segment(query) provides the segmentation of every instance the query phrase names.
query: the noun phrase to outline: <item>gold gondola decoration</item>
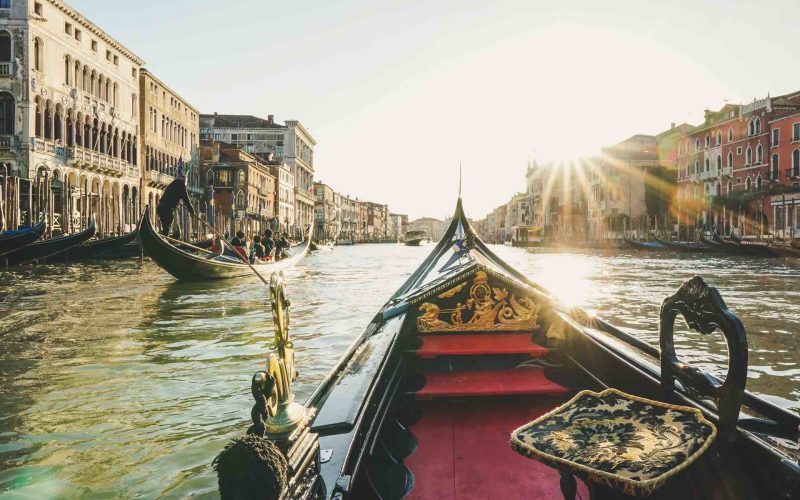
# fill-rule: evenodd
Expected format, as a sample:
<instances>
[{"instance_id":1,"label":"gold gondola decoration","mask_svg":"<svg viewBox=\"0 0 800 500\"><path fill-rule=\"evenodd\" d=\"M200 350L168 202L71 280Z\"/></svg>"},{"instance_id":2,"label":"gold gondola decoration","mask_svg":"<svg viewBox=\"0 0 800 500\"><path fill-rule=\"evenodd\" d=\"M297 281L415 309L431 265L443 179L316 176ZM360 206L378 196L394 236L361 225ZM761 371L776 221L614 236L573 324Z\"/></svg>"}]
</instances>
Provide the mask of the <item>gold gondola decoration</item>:
<instances>
[{"instance_id":1,"label":"gold gondola decoration","mask_svg":"<svg viewBox=\"0 0 800 500\"><path fill-rule=\"evenodd\" d=\"M286 298L285 286L282 273L273 273L270 282L270 294L275 335L274 340L270 347L274 352L269 354L264 371L259 371L253 376L251 388L256 404L253 409L254 426L268 436L277 437L288 435L307 419L306 408L295 401L294 395L291 390L291 384L297 377L294 362L293 345L289 335L289 317L290 301Z\"/></svg>"},{"instance_id":2,"label":"gold gondola decoration","mask_svg":"<svg viewBox=\"0 0 800 500\"><path fill-rule=\"evenodd\" d=\"M420 315L416 318L419 332L476 331L518 331L539 329L538 318L540 305L526 297L517 297L504 288L490 286L487 272L480 270L475 273L466 301L458 301L453 308L441 308L437 303L423 302L419 307ZM456 297L467 284L462 283L438 295L441 299ZM441 315L447 315L447 320L440 319Z\"/></svg>"}]
</instances>

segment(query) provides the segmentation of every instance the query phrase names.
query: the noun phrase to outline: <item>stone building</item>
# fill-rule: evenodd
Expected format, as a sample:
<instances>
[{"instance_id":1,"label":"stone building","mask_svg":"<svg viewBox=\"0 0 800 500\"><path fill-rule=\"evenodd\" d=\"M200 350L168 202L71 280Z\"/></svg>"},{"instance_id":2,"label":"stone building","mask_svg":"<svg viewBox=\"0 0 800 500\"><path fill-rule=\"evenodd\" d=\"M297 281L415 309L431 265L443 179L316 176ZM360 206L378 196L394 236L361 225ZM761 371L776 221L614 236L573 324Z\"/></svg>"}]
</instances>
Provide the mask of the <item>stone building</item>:
<instances>
[{"instance_id":1,"label":"stone building","mask_svg":"<svg viewBox=\"0 0 800 500\"><path fill-rule=\"evenodd\" d=\"M380 242L385 241L387 237L388 209L387 205L367 201L363 202L367 212L366 237L367 241L374 242Z\"/></svg>"},{"instance_id":2,"label":"stone building","mask_svg":"<svg viewBox=\"0 0 800 500\"><path fill-rule=\"evenodd\" d=\"M292 235L299 236L312 223L315 201L313 187L314 164L313 151L316 142L307 130L296 120L288 120L282 125L275 122L273 115L268 115L267 120L249 115L229 115L216 113L200 115L200 140L213 140L227 142L241 147L243 151L261 156L271 154L276 158L283 160L293 176L294 190L292 201L294 205L288 225Z\"/></svg>"},{"instance_id":3,"label":"stone building","mask_svg":"<svg viewBox=\"0 0 800 500\"><path fill-rule=\"evenodd\" d=\"M95 218L101 235L133 230L139 217L141 199L138 136L139 114L139 74L143 60L86 18L60 0L0 2L0 173L10 192L5 213L7 228L30 223L45 212L48 219L48 233L69 233L79 230Z\"/></svg>"},{"instance_id":4,"label":"stone building","mask_svg":"<svg viewBox=\"0 0 800 500\"><path fill-rule=\"evenodd\" d=\"M275 211L276 223L274 229L283 232L290 232L294 219L294 176L282 158L276 158L271 154L265 155L256 155L262 163L268 166L270 172L275 180L275 198L273 206Z\"/></svg>"},{"instance_id":5,"label":"stone building","mask_svg":"<svg viewBox=\"0 0 800 500\"><path fill-rule=\"evenodd\" d=\"M430 237L431 241L436 242L440 240L444 233L447 227L445 222L441 220L429 217L424 217L411 221L408 225L408 231L425 231L428 237Z\"/></svg>"},{"instance_id":6,"label":"stone building","mask_svg":"<svg viewBox=\"0 0 800 500\"><path fill-rule=\"evenodd\" d=\"M267 228L275 229L277 224L275 213L275 192L276 180L270 171L270 167L254 155L249 154L234 145L216 142L202 144L200 154L206 176L213 184L214 222L215 227L225 230L232 234L240 230L244 232L248 239L257 234L262 234Z\"/></svg>"},{"instance_id":7,"label":"stone building","mask_svg":"<svg viewBox=\"0 0 800 500\"><path fill-rule=\"evenodd\" d=\"M390 223L389 228L389 238L393 240L404 240L408 227L408 215L404 214L399 214L389 213L389 219Z\"/></svg>"},{"instance_id":8,"label":"stone building","mask_svg":"<svg viewBox=\"0 0 800 500\"><path fill-rule=\"evenodd\" d=\"M341 222L341 201L340 196L329 186L321 182L314 182L315 202L315 210L314 214L315 226L315 238L319 241L330 240L338 237L342 223Z\"/></svg>"},{"instance_id":9,"label":"stone building","mask_svg":"<svg viewBox=\"0 0 800 500\"><path fill-rule=\"evenodd\" d=\"M340 237L352 241L360 241L359 221L361 204L358 200L345 195L339 195L340 204L341 224Z\"/></svg>"},{"instance_id":10,"label":"stone building","mask_svg":"<svg viewBox=\"0 0 800 500\"><path fill-rule=\"evenodd\" d=\"M200 211L204 185L199 172L197 153L199 137L199 114L196 109L146 69L142 68L139 76L140 108L140 151L142 170L142 199L153 208L157 205L164 190L178 175L179 163L187 177L186 184L195 208ZM183 218L190 234L198 229L184 211ZM155 212L152 213L155 221Z\"/></svg>"},{"instance_id":11,"label":"stone building","mask_svg":"<svg viewBox=\"0 0 800 500\"><path fill-rule=\"evenodd\" d=\"M792 191L793 180L785 171L787 165L791 165L791 116L800 113L800 91L776 97L768 96L743 105L728 104L718 111L706 110L704 122L680 138L677 145L677 211L682 233L691 236L694 232L715 230L723 234L735 233L743 237L763 237L772 234L781 227L784 233L788 230L786 222L787 208L784 202ZM788 197L792 206L794 196Z\"/></svg>"}]
</instances>

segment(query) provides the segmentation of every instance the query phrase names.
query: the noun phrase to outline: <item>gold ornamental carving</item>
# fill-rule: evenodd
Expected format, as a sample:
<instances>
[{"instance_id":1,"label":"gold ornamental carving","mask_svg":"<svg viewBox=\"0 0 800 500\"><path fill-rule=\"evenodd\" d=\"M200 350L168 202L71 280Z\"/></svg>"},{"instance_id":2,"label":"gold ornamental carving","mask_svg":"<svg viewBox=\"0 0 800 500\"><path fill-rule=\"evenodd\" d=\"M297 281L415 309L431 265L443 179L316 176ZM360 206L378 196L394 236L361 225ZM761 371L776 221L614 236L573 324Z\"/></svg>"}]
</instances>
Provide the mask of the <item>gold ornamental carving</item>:
<instances>
[{"instance_id":1,"label":"gold ornamental carving","mask_svg":"<svg viewBox=\"0 0 800 500\"><path fill-rule=\"evenodd\" d=\"M491 287L486 272L477 270L469 291L469 296L463 303L459 301L451 308L441 308L439 304L424 301L419 307L420 314L417 318L417 327L420 332L474 331L515 331L539 329L538 316L541 305L526 297L516 297L505 288ZM462 283L436 297L443 299L455 297L467 284Z\"/></svg>"}]
</instances>

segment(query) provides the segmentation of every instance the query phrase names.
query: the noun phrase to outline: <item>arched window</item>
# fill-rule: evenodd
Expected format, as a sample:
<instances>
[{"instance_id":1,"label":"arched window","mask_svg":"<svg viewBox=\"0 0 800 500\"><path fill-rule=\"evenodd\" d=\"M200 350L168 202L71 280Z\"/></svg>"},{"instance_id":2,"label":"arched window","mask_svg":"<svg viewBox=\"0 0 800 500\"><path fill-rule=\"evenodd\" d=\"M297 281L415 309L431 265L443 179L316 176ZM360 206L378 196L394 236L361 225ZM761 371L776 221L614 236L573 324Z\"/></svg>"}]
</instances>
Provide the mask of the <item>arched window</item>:
<instances>
[{"instance_id":1,"label":"arched window","mask_svg":"<svg viewBox=\"0 0 800 500\"><path fill-rule=\"evenodd\" d=\"M729 128L728 133L728 142L732 142L733 140L733 132L732 128Z\"/></svg>"},{"instance_id":2,"label":"arched window","mask_svg":"<svg viewBox=\"0 0 800 500\"><path fill-rule=\"evenodd\" d=\"M728 194L729 195L732 191L732 182L729 180L727 183L727 189L726 194Z\"/></svg>"},{"instance_id":3,"label":"arched window","mask_svg":"<svg viewBox=\"0 0 800 500\"><path fill-rule=\"evenodd\" d=\"M720 196L721 194L721 185L718 181L715 186L715 190L713 194L716 196Z\"/></svg>"},{"instance_id":4,"label":"arched window","mask_svg":"<svg viewBox=\"0 0 800 500\"><path fill-rule=\"evenodd\" d=\"M694 165L694 174L698 174L699 172L699 160L696 159Z\"/></svg>"},{"instance_id":5,"label":"arched window","mask_svg":"<svg viewBox=\"0 0 800 500\"><path fill-rule=\"evenodd\" d=\"M690 174L690 165L688 161L687 161L685 165L685 174L687 178Z\"/></svg>"},{"instance_id":6,"label":"arched window","mask_svg":"<svg viewBox=\"0 0 800 500\"><path fill-rule=\"evenodd\" d=\"M704 161L704 170L705 172L709 172L710 168L710 162L708 158L707 157Z\"/></svg>"},{"instance_id":7,"label":"arched window","mask_svg":"<svg viewBox=\"0 0 800 500\"><path fill-rule=\"evenodd\" d=\"M716 145L721 145L722 141L722 136L720 131L717 131L716 136Z\"/></svg>"},{"instance_id":8,"label":"arched window","mask_svg":"<svg viewBox=\"0 0 800 500\"><path fill-rule=\"evenodd\" d=\"M746 156L745 154L746 160L745 162L747 166L748 166L752 164L752 150L750 146L748 146L746 150Z\"/></svg>"},{"instance_id":9,"label":"arched window","mask_svg":"<svg viewBox=\"0 0 800 500\"><path fill-rule=\"evenodd\" d=\"M242 188L245 186L246 182L246 176L244 170L240 170L238 174L238 176L237 187Z\"/></svg>"},{"instance_id":10,"label":"arched window","mask_svg":"<svg viewBox=\"0 0 800 500\"><path fill-rule=\"evenodd\" d=\"M42 72L42 52L43 48L41 40L37 37L38 38L34 38L34 70Z\"/></svg>"},{"instance_id":11,"label":"arched window","mask_svg":"<svg viewBox=\"0 0 800 500\"><path fill-rule=\"evenodd\" d=\"M750 191L751 189L751 180L748 176L745 182L745 187L746 191Z\"/></svg>"},{"instance_id":12,"label":"arched window","mask_svg":"<svg viewBox=\"0 0 800 500\"><path fill-rule=\"evenodd\" d=\"M773 154L771 160L770 176L771 180L779 180L779 154Z\"/></svg>"},{"instance_id":13,"label":"arched window","mask_svg":"<svg viewBox=\"0 0 800 500\"><path fill-rule=\"evenodd\" d=\"M10 34L5 31L0 31L0 62L12 62L11 38Z\"/></svg>"},{"instance_id":14,"label":"arched window","mask_svg":"<svg viewBox=\"0 0 800 500\"><path fill-rule=\"evenodd\" d=\"M720 155L717 155L716 160L716 169L717 171L721 170L722 166L721 157Z\"/></svg>"},{"instance_id":15,"label":"arched window","mask_svg":"<svg viewBox=\"0 0 800 500\"><path fill-rule=\"evenodd\" d=\"M755 132L756 134L760 134L761 132L761 122L759 118L756 118L755 121Z\"/></svg>"},{"instance_id":16,"label":"arched window","mask_svg":"<svg viewBox=\"0 0 800 500\"><path fill-rule=\"evenodd\" d=\"M762 179L761 175L758 175L756 179L756 190L759 191L761 190L762 183Z\"/></svg>"},{"instance_id":17,"label":"arched window","mask_svg":"<svg viewBox=\"0 0 800 500\"><path fill-rule=\"evenodd\" d=\"M763 163L763 147L759 143L756 149L756 160L757 164L759 164Z\"/></svg>"},{"instance_id":18,"label":"arched window","mask_svg":"<svg viewBox=\"0 0 800 500\"><path fill-rule=\"evenodd\" d=\"M794 149L792 152L792 176L796 177L800 176L800 149Z\"/></svg>"},{"instance_id":19,"label":"arched window","mask_svg":"<svg viewBox=\"0 0 800 500\"><path fill-rule=\"evenodd\" d=\"M710 146L711 141L710 136L709 134L706 134L705 139L705 148L709 148Z\"/></svg>"},{"instance_id":20,"label":"arched window","mask_svg":"<svg viewBox=\"0 0 800 500\"><path fill-rule=\"evenodd\" d=\"M698 137L695 141L695 151L698 151L700 148L700 141Z\"/></svg>"},{"instance_id":21,"label":"arched window","mask_svg":"<svg viewBox=\"0 0 800 500\"><path fill-rule=\"evenodd\" d=\"M0 92L0 135L10 135L14 134L14 121L15 103L14 98L10 93L4 92Z\"/></svg>"},{"instance_id":22,"label":"arched window","mask_svg":"<svg viewBox=\"0 0 800 500\"><path fill-rule=\"evenodd\" d=\"M731 152L729 152L727 158L727 166L728 168L732 168L733 164L733 153Z\"/></svg>"}]
</instances>

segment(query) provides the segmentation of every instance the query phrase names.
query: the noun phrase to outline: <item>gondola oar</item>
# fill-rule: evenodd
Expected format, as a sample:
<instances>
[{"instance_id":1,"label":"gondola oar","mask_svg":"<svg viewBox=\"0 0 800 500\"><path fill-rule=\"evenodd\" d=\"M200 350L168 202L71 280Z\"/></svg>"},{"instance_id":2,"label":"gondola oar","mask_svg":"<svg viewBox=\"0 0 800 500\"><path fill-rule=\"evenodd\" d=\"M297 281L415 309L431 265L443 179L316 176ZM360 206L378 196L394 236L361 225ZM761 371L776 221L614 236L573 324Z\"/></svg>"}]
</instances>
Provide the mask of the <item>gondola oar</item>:
<instances>
[{"instance_id":1,"label":"gondola oar","mask_svg":"<svg viewBox=\"0 0 800 500\"><path fill-rule=\"evenodd\" d=\"M270 285L269 281L260 274L250 262L248 258L247 258L237 251L235 252L259 278L266 286ZM195 217L205 225L214 234L219 237L222 242L227 245L231 248L236 248L228 242L219 232L206 221L199 217L195 215Z\"/></svg>"}]
</instances>

